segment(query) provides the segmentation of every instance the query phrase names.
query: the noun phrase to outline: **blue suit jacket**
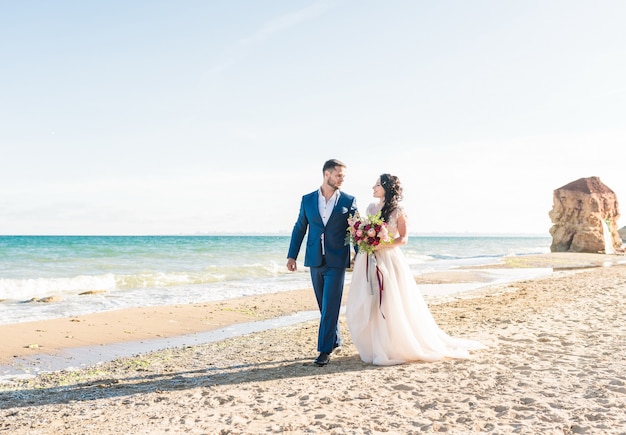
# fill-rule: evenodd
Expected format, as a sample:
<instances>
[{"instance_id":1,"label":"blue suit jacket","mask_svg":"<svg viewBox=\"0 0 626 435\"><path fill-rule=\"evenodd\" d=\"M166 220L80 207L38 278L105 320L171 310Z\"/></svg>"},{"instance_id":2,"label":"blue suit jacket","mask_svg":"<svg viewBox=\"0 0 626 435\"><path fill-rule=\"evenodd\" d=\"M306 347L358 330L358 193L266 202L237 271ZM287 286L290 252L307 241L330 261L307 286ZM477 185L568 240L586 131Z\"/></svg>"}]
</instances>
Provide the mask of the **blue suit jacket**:
<instances>
[{"instance_id":1,"label":"blue suit jacket","mask_svg":"<svg viewBox=\"0 0 626 435\"><path fill-rule=\"evenodd\" d=\"M348 226L347 217L357 211L355 197L340 191L339 198L325 227L319 212L318 201L319 189L302 197L299 214L293 229L287 258L297 258L308 227L308 234L305 253L304 266L309 267L318 267L322 265L322 241L324 241L324 248L326 263L329 267L350 267L350 245L345 245L346 233Z\"/></svg>"}]
</instances>

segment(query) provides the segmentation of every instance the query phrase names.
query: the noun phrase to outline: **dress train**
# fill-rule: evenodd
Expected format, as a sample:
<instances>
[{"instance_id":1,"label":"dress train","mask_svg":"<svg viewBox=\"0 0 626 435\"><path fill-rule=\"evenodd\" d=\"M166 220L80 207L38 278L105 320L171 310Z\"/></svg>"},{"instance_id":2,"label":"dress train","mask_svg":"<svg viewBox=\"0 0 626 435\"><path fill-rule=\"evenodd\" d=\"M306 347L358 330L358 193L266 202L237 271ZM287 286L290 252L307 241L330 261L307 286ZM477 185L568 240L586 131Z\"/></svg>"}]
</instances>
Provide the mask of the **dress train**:
<instances>
[{"instance_id":1,"label":"dress train","mask_svg":"<svg viewBox=\"0 0 626 435\"><path fill-rule=\"evenodd\" d=\"M447 357L454 358L470 358L470 350L486 348L481 342L452 337L440 329L430 311L414 279L413 275L401 249L397 247L377 250L374 254L360 253L356 255L346 309L347 324L353 341L363 361L376 365L392 365L412 361L436 361Z\"/></svg>"}]
</instances>

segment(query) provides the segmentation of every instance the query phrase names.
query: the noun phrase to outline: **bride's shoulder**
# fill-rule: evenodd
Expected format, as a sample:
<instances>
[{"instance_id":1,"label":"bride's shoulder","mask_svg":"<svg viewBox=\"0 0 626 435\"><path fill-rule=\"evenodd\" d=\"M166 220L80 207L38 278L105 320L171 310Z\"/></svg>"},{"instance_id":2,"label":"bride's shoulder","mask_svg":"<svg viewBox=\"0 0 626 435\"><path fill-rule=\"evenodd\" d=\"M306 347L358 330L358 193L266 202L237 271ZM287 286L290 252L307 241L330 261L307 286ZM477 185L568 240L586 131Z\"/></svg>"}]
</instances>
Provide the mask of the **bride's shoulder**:
<instances>
[{"instance_id":1,"label":"bride's shoulder","mask_svg":"<svg viewBox=\"0 0 626 435\"><path fill-rule=\"evenodd\" d=\"M365 212L369 215L375 215L379 210L379 205L376 203L370 203L367 208Z\"/></svg>"},{"instance_id":2,"label":"bride's shoulder","mask_svg":"<svg viewBox=\"0 0 626 435\"><path fill-rule=\"evenodd\" d=\"M400 216L403 216L405 219L407 216L406 211L404 207L399 205L394 211L393 214L396 218Z\"/></svg>"}]
</instances>

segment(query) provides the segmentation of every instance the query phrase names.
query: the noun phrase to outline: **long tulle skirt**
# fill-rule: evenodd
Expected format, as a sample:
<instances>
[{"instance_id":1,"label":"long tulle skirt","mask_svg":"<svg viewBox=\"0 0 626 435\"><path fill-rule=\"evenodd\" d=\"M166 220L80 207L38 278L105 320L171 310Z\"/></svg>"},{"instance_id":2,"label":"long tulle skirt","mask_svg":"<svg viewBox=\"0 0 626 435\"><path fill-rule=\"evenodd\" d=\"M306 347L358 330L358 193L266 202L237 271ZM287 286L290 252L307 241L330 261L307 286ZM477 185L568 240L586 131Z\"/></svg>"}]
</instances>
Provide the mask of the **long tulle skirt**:
<instances>
[{"instance_id":1,"label":"long tulle skirt","mask_svg":"<svg viewBox=\"0 0 626 435\"><path fill-rule=\"evenodd\" d=\"M436 361L447 357L454 358L468 358L470 350L485 348L480 342L452 337L440 329L433 317L418 287L408 264L400 248L390 248L378 251L374 254L358 253L355 260L346 309L347 324L353 341L363 362L378 365L391 365L420 360L425 361Z\"/></svg>"}]
</instances>

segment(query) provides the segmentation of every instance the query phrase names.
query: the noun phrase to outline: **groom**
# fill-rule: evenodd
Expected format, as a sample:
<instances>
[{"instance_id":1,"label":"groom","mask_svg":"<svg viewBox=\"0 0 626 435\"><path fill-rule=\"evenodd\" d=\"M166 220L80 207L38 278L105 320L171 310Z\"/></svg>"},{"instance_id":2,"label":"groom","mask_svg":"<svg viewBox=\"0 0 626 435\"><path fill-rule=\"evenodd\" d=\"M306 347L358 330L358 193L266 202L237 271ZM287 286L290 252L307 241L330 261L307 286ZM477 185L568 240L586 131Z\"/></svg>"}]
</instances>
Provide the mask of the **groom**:
<instances>
[{"instance_id":1,"label":"groom","mask_svg":"<svg viewBox=\"0 0 626 435\"><path fill-rule=\"evenodd\" d=\"M316 366L324 366L328 364L333 350L341 346L341 340L338 322L346 269L350 263L350 246L345 244L348 216L356 212L356 202L354 197L339 190L344 180L346 165L335 159L326 161L323 167L323 183L319 189L302 197L299 214L293 229L288 254L287 268L291 271L297 271L296 260L308 226L308 235L304 262L304 266L309 267L314 291L321 316L318 334L318 342L317 349L320 355L313 361Z\"/></svg>"}]
</instances>

